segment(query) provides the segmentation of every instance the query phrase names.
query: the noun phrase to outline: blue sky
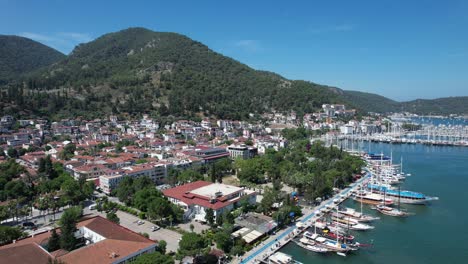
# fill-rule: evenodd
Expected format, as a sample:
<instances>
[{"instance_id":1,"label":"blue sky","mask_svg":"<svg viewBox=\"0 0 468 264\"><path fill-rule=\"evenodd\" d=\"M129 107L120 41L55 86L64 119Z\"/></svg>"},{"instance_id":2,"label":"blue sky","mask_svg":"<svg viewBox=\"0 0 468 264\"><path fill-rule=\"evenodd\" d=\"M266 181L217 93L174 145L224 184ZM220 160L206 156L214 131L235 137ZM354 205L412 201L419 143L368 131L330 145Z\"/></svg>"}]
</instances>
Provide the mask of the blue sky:
<instances>
[{"instance_id":1,"label":"blue sky","mask_svg":"<svg viewBox=\"0 0 468 264\"><path fill-rule=\"evenodd\" d=\"M416 1L381 0L377 1L240 1L86 1L67 1L63 0L47 1L0 0L0 34L20 35L34 39L66 53L70 52L76 44L89 41L103 34L134 26L144 27L157 31L168 31L181 33L205 44L216 51L240 61L254 68L276 72L290 79L302 79L346 89L377 93L398 100L468 95L468 1Z\"/></svg>"}]
</instances>

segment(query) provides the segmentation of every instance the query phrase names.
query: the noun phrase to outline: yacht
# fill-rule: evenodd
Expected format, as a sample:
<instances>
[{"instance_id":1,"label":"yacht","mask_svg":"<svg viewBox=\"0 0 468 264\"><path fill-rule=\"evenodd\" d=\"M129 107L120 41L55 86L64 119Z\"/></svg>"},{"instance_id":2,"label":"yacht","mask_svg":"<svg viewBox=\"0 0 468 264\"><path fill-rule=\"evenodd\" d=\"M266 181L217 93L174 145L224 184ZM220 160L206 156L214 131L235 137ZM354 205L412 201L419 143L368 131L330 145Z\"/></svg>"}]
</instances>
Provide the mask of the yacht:
<instances>
[{"instance_id":1,"label":"yacht","mask_svg":"<svg viewBox=\"0 0 468 264\"><path fill-rule=\"evenodd\" d=\"M396 190L387 186L383 186L378 184L368 184L367 188L368 187L373 193L381 195L385 195L394 201L400 200L401 203L408 204L426 204L432 201L438 200L438 197L430 197L425 195L421 193L410 191L400 190ZM384 204L387 205L389 204Z\"/></svg>"}]
</instances>

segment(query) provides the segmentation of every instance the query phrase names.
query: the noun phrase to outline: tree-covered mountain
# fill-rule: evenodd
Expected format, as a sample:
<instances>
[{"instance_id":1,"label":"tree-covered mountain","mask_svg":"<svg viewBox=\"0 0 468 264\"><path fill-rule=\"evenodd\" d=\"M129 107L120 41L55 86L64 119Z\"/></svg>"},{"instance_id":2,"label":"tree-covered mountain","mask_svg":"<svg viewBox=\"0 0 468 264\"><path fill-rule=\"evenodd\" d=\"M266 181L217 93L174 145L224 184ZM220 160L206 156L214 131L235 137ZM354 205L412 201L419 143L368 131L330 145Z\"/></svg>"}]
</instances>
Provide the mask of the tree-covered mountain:
<instances>
[{"instance_id":1,"label":"tree-covered mountain","mask_svg":"<svg viewBox=\"0 0 468 264\"><path fill-rule=\"evenodd\" d=\"M130 28L121 31L104 35L91 42L78 45L71 54L56 62L33 71L22 71L23 75L11 74L12 80L1 88L0 97L0 114L31 115L59 118L82 116L86 118L104 117L110 114L135 115L142 113L149 113L155 116L170 116L187 118L209 116L232 119L247 119L250 113L258 114L273 111L286 111L311 112L320 108L323 103L343 103L366 112L389 112L411 109L418 111L422 109L430 108L430 102L399 103L378 95L351 91L347 91L310 82L289 80L271 72L257 71L237 61L210 50L207 46L176 33L156 32L142 28ZM443 106L446 101L441 101L436 107L449 111L451 105ZM462 98L460 102L467 101Z\"/></svg>"},{"instance_id":2,"label":"tree-covered mountain","mask_svg":"<svg viewBox=\"0 0 468 264\"><path fill-rule=\"evenodd\" d=\"M399 102L390 99L380 95L376 94L357 91L344 91L343 96L347 101L351 102L355 105L361 110L365 112L375 112L380 113L393 112L401 110L401 106Z\"/></svg>"},{"instance_id":3,"label":"tree-covered mountain","mask_svg":"<svg viewBox=\"0 0 468 264\"><path fill-rule=\"evenodd\" d=\"M443 115L456 114L468 114L468 96L461 96L459 97L450 97L434 99L429 100L423 99L419 99L411 101L401 103L403 109L406 111L424 115L431 114L439 114Z\"/></svg>"},{"instance_id":4,"label":"tree-covered mountain","mask_svg":"<svg viewBox=\"0 0 468 264\"><path fill-rule=\"evenodd\" d=\"M468 96L452 97L433 99L420 99L403 102L398 102L382 96L375 94L356 91L343 91L343 95L346 100L357 106L364 112L375 112L379 113L398 112L404 111L423 115L430 114L438 114L442 115L457 114L468 114Z\"/></svg>"},{"instance_id":5,"label":"tree-covered mountain","mask_svg":"<svg viewBox=\"0 0 468 264\"><path fill-rule=\"evenodd\" d=\"M276 74L262 71L257 71L239 62L210 50L207 46L176 33L155 32L142 28L132 28L113 33L107 34L89 43L77 46L69 56L57 63L33 73L23 80L26 84L9 85L11 94L4 96L13 101L20 93L25 97L21 103L27 109L40 115L49 112L55 112L61 116L74 115L100 116L104 113L133 113L149 112L157 114L190 117L194 115L215 116L223 118L244 119L251 113L260 113L274 109L281 110L313 111L326 102L344 102L336 92L325 86L303 81L290 81ZM16 108L10 104L10 112Z\"/></svg>"},{"instance_id":6,"label":"tree-covered mountain","mask_svg":"<svg viewBox=\"0 0 468 264\"><path fill-rule=\"evenodd\" d=\"M53 63L65 58L65 55L54 49L40 43L24 37L14 36L0 35L0 84L16 78L23 74L28 73L39 68L53 64Z\"/></svg>"}]
</instances>

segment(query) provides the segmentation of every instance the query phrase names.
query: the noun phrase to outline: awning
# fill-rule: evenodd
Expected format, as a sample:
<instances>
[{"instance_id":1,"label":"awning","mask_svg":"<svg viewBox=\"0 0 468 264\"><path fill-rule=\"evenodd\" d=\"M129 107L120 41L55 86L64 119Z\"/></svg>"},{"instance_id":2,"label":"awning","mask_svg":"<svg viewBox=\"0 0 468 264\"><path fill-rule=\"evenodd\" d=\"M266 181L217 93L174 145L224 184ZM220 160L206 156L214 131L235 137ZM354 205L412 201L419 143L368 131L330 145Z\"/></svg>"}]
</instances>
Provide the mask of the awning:
<instances>
[{"instance_id":1,"label":"awning","mask_svg":"<svg viewBox=\"0 0 468 264\"><path fill-rule=\"evenodd\" d=\"M243 235L243 239L245 240L245 242L249 244L261 237L263 234L255 230L251 232L244 236Z\"/></svg>"}]
</instances>

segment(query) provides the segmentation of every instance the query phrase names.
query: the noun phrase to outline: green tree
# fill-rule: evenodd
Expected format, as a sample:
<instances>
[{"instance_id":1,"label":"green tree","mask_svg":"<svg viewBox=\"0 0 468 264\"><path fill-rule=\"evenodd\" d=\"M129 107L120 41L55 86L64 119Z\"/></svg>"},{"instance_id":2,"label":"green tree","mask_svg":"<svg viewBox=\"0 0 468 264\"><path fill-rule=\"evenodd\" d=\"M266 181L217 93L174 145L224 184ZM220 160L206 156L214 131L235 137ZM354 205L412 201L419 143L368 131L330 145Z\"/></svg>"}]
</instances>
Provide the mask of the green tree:
<instances>
[{"instance_id":1,"label":"green tree","mask_svg":"<svg viewBox=\"0 0 468 264\"><path fill-rule=\"evenodd\" d=\"M279 191L277 191L269 187L265 187L262 200L260 203L260 207L261 211L265 214L268 214L271 210L272 207L274 203L278 202L279 195Z\"/></svg>"},{"instance_id":2,"label":"green tree","mask_svg":"<svg viewBox=\"0 0 468 264\"><path fill-rule=\"evenodd\" d=\"M181 239L179 243L178 255L181 257L186 256L195 256L200 255L203 251L208 245L206 239L202 236L198 234L192 232L183 234Z\"/></svg>"},{"instance_id":3,"label":"green tree","mask_svg":"<svg viewBox=\"0 0 468 264\"><path fill-rule=\"evenodd\" d=\"M64 148L59 154L59 158L64 160L68 160L74 156L74 153L76 149L76 145L72 143L68 143Z\"/></svg>"},{"instance_id":4,"label":"green tree","mask_svg":"<svg viewBox=\"0 0 468 264\"><path fill-rule=\"evenodd\" d=\"M118 224L120 223L120 219L119 218L116 214L117 213L112 212L108 212L106 215L106 218L111 221Z\"/></svg>"},{"instance_id":5,"label":"green tree","mask_svg":"<svg viewBox=\"0 0 468 264\"><path fill-rule=\"evenodd\" d=\"M141 190L154 186L154 184L152 180L147 176L142 176L144 177L138 177L138 178L134 180L133 185L134 191L137 192L140 190Z\"/></svg>"},{"instance_id":6,"label":"green tree","mask_svg":"<svg viewBox=\"0 0 468 264\"><path fill-rule=\"evenodd\" d=\"M22 237L26 235L20 228L16 227L4 226L0 225L0 244L2 244L11 243L12 241Z\"/></svg>"},{"instance_id":7,"label":"green tree","mask_svg":"<svg viewBox=\"0 0 468 264\"><path fill-rule=\"evenodd\" d=\"M233 241L230 234L227 233L223 231L218 231L214 236L214 241L216 242L217 248L222 250L227 253L230 252L233 245Z\"/></svg>"},{"instance_id":8,"label":"green tree","mask_svg":"<svg viewBox=\"0 0 468 264\"><path fill-rule=\"evenodd\" d=\"M224 218L225 222L229 224L234 224L235 222L235 220L233 214L230 212L226 212Z\"/></svg>"},{"instance_id":9,"label":"green tree","mask_svg":"<svg viewBox=\"0 0 468 264\"><path fill-rule=\"evenodd\" d=\"M158 246L157 250L162 254L164 255L166 254L167 242L164 240L159 240L158 242Z\"/></svg>"},{"instance_id":10,"label":"green tree","mask_svg":"<svg viewBox=\"0 0 468 264\"><path fill-rule=\"evenodd\" d=\"M48 241L47 248L49 252L52 252L57 250L60 249L60 237L56 231L55 227L54 229L52 229L51 235Z\"/></svg>"},{"instance_id":11,"label":"green tree","mask_svg":"<svg viewBox=\"0 0 468 264\"><path fill-rule=\"evenodd\" d=\"M159 191L155 188L148 188L137 191L136 193L135 193L133 201L133 206L142 211L148 211L149 204L156 198L161 197L162 197L162 195L160 191Z\"/></svg>"},{"instance_id":12,"label":"green tree","mask_svg":"<svg viewBox=\"0 0 468 264\"><path fill-rule=\"evenodd\" d=\"M126 203L124 204L130 205L132 201L133 196L135 192L133 184L133 179L130 177L124 177L117 187L115 192L120 201Z\"/></svg>"},{"instance_id":13,"label":"green tree","mask_svg":"<svg viewBox=\"0 0 468 264\"><path fill-rule=\"evenodd\" d=\"M215 183L216 181L216 167L214 163L211 165L210 172L211 182Z\"/></svg>"},{"instance_id":14,"label":"green tree","mask_svg":"<svg viewBox=\"0 0 468 264\"><path fill-rule=\"evenodd\" d=\"M70 251L76 248L78 241L74 234L77 230L76 226L77 222L82 215L82 211L81 207L76 206L65 210L60 219L59 223L61 232L60 245L61 248Z\"/></svg>"},{"instance_id":15,"label":"green tree","mask_svg":"<svg viewBox=\"0 0 468 264\"><path fill-rule=\"evenodd\" d=\"M150 202L148 209L148 216L152 219L160 219L169 215L172 213L170 202L165 199L161 197L157 197Z\"/></svg>"},{"instance_id":16,"label":"green tree","mask_svg":"<svg viewBox=\"0 0 468 264\"><path fill-rule=\"evenodd\" d=\"M61 188L63 195L61 198L62 200L65 204L74 205L78 205L81 200L82 202L82 195L80 187L78 182L73 179L68 179L62 183Z\"/></svg>"},{"instance_id":17,"label":"green tree","mask_svg":"<svg viewBox=\"0 0 468 264\"><path fill-rule=\"evenodd\" d=\"M16 149L11 147L7 150L7 155L11 158L16 158L18 157L18 153Z\"/></svg>"},{"instance_id":18,"label":"green tree","mask_svg":"<svg viewBox=\"0 0 468 264\"><path fill-rule=\"evenodd\" d=\"M138 256L136 259L130 262L132 264L174 264L174 261L172 257L168 255L165 255L159 252L152 252L154 253L149 253Z\"/></svg>"},{"instance_id":19,"label":"green tree","mask_svg":"<svg viewBox=\"0 0 468 264\"><path fill-rule=\"evenodd\" d=\"M199 172L192 169L188 169L183 171L178 175L178 181L184 183L188 182L192 182L200 180L203 180L203 175Z\"/></svg>"},{"instance_id":20,"label":"green tree","mask_svg":"<svg viewBox=\"0 0 468 264\"><path fill-rule=\"evenodd\" d=\"M221 226L223 225L224 221L224 219L223 214L218 214L216 218L216 225L220 227Z\"/></svg>"},{"instance_id":21,"label":"green tree","mask_svg":"<svg viewBox=\"0 0 468 264\"><path fill-rule=\"evenodd\" d=\"M213 209L209 208L205 210L205 220L209 225L213 226L214 224L215 219L214 218L214 213Z\"/></svg>"}]
</instances>

